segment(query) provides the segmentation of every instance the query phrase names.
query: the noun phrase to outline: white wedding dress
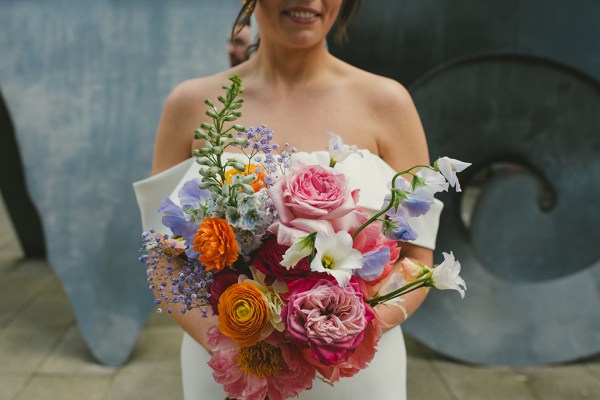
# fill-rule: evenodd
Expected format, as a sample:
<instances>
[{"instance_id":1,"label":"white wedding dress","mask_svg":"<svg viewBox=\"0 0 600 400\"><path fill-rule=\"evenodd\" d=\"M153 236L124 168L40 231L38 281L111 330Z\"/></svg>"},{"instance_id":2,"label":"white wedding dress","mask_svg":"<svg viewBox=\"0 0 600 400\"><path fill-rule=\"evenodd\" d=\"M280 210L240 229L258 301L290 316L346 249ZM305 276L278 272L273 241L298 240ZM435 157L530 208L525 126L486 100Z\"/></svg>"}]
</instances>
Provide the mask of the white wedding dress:
<instances>
[{"instance_id":1,"label":"white wedding dress","mask_svg":"<svg viewBox=\"0 0 600 400\"><path fill-rule=\"evenodd\" d=\"M398 326L384 334L378 345L378 350L369 367L350 378L343 378L332 387L318 379L314 381L312 389L301 393L299 400L362 400L366 399L389 400L406 400L406 354L402 330ZM162 216L157 213L158 204L168 195L177 203L177 192L184 183L198 174L198 166L193 159L189 159L148 179L133 183L142 217L143 230L152 228L169 232L161 223ZM388 191L388 185L395 171L379 157L367 151L362 151L363 157L354 154L344 161L337 164L335 169L348 177L350 189L360 188L360 198L359 203L367 212L379 210ZM221 386L212 379L212 370L207 364L210 354L188 335L184 334L181 352L181 361L184 395L185 400L224 400L226 395ZM418 239L411 243L430 249L434 248L440 214L442 209L442 203L437 201L427 215L409 220L412 228L418 232ZM329 165L329 155L325 150L309 153L298 153L294 156L312 164ZM225 153L227 157L237 156L231 153Z\"/></svg>"}]
</instances>

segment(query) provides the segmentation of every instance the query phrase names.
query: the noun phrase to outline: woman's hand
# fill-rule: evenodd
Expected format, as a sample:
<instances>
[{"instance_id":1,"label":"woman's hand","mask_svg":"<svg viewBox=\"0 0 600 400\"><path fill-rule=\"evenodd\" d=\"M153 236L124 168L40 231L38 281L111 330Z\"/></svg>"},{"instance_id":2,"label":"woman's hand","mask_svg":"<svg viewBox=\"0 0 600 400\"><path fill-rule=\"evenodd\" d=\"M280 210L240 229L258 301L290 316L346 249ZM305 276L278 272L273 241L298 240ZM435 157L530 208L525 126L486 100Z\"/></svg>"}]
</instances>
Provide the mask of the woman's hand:
<instances>
[{"instance_id":1,"label":"woman's hand","mask_svg":"<svg viewBox=\"0 0 600 400\"><path fill-rule=\"evenodd\" d=\"M429 289L423 287L400 297L402 299L401 306L405 309L406 313L400 308L392 304L383 303L374 307L377 314L387 327L384 329L386 331L403 322L414 313L426 298ZM432 250L428 249L408 243L403 242L400 256L395 266L394 271L400 272L402 260L407 257L423 264L431 266L433 261Z\"/></svg>"}]
</instances>

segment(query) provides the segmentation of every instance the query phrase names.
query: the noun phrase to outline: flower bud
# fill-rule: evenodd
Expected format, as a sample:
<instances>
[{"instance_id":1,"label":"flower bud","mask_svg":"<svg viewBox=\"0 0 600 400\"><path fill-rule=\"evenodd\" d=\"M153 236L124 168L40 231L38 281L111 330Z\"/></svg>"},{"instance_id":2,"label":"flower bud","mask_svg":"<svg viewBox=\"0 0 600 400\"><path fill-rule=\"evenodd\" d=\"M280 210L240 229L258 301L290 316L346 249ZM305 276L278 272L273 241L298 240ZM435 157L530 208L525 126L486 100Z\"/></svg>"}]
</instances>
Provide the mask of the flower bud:
<instances>
[{"instance_id":1,"label":"flower bud","mask_svg":"<svg viewBox=\"0 0 600 400\"><path fill-rule=\"evenodd\" d=\"M212 152L216 155L219 155L223 153L223 147L221 146L215 146L212 148Z\"/></svg>"},{"instance_id":2,"label":"flower bud","mask_svg":"<svg viewBox=\"0 0 600 400\"><path fill-rule=\"evenodd\" d=\"M213 187L214 183L207 181L199 184L199 188L204 190L209 189L212 185Z\"/></svg>"},{"instance_id":3,"label":"flower bud","mask_svg":"<svg viewBox=\"0 0 600 400\"><path fill-rule=\"evenodd\" d=\"M204 102L204 103L210 107L214 107L214 106L213 102L209 99L205 99Z\"/></svg>"},{"instance_id":4,"label":"flower bud","mask_svg":"<svg viewBox=\"0 0 600 400\"><path fill-rule=\"evenodd\" d=\"M236 131L241 132L245 131L245 127L242 125L238 124L234 124L233 127Z\"/></svg>"},{"instance_id":5,"label":"flower bud","mask_svg":"<svg viewBox=\"0 0 600 400\"><path fill-rule=\"evenodd\" d=\"M198 157L206 156L210 154L211 154L211 150L206 148L199 148L201 149L197 149L194 151L194 155Z\"/></svg>"},{"instance_id":6,"label":"flower bud","mask_svg":"<svg viewBox=\"0 0 600 400\"><path fill-rule=\"evenodd\" d=\"M230 165L238 171L240 172L244 172L246 167L246 165L245 164L237 160L232 162L231 163Z\"/></svg>"},{"instance_id":7,"label":"flower bud","mask_svg":"<svg viewBox=\"0 0 600 400\"><path fill-rule=\"evenodd\" d=\"M244 192L245 193L250 195L255 193L254 189L249 185L247 184L241 184L240 186Z\"/></svg>"},{"instance_id":8,"label":"flower bud","mask_svg":"<svg viewBox=\"0 0 600 400\"><path fill-rule=\"evenodd\" d=\"M194 138L197 139L202 139L206 140L208 139L208 135L203 131L200 129L196 129L194 132Z\"/></svg>"},{"instance_id":9,"label":"flower bud","mask_svg":"<svg viewBox=\"0 0 600 400\"><path fill-rule=\"evenodd\" d=\"M214 166L214 162L211 160L207 158L204 157L200 157L196 159L196 163L200 165L207 166L209 167Z\"/></svg>"},{"instance_id":10,"label":"flower bud","mask_svg":"<svg viewBox=\"0 0 600 400\"><path fill-rule=\"evenodd\" d=\"M256 174L250 174L246 176L245 175L242 179L242 182L245 184L249 184L253 183L256 179Z\"/></svg>"},{"instance_id":11,"label":"flower bud","mask_svg":"<svg viewBox=\"0 0 600 400\"><path fill-rule=\"evenodd\" d=\"M209 168L208 171L211 176L215 176L216 175L220 172L220 168L216 167L217 166L213 166Z\"/></svg>"},{"instance_id":12,"label":"flower bud","mask_svg":"<svg viewBox=\"0 0 600 400\"><path fill-rule=\"evenodd\" d=\"M213 109L210 109L205 112L206 115L212 118L217 118L218 116L217 112Z\"/></svg>"},{"instance_id":13,"label":"flower bud","mask_svg":"<svg viewBox=\"0 0 600 400\"><path fill-rule=\"evenodd\" d=\"M204 177L207 178L211 177L212 175L210 173L209 169L205 168L201 168L199 171L199 174Z\"/></svg>"},{"instance_id":14,"label":"flower bud","mask_svg":"<svg viewBox=\"0 0 600 400\"><path fill-rule=\"evenodd\" d=\"M205 130L214 130L214 125L203 122L202 122L200 126L200 128L204 129Z\"/></svg>"},{"instance_id":15,"label":"flower bud","mask_svg":"<svg viewBox=\"0 0 600 400\"><path fill-rule=\"evenodd\" d=\"M241 146L246 145L248 140L245 138L236 138L231 142L232 144Z\"/></svg>"}]
</instances>

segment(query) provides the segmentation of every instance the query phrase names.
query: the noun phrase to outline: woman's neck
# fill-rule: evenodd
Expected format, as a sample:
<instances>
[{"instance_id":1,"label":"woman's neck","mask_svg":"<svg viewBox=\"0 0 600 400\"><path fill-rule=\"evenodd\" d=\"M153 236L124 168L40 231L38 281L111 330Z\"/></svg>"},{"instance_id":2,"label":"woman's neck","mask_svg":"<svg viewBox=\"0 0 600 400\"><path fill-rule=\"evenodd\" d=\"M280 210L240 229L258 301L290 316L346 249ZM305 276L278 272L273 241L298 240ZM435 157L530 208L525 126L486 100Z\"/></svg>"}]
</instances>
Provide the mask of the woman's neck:
<instances>
[{"instance_id":1,"label":"woman's neck","mask_svg":"<svg viewBox=\"0 0 600 400\"><path fill-rule=\"evenodd\" d=\"M329 54L324 43L314 47L302 49L291 49L265 43L261 43L259 48L256 53L251 59L249 65L250 74L261 81L272 86L275 89L282 89L280 90L293 89L301 85L305 86L320 80L328 74L335 58Z\"/></svg>"}]
</instances>

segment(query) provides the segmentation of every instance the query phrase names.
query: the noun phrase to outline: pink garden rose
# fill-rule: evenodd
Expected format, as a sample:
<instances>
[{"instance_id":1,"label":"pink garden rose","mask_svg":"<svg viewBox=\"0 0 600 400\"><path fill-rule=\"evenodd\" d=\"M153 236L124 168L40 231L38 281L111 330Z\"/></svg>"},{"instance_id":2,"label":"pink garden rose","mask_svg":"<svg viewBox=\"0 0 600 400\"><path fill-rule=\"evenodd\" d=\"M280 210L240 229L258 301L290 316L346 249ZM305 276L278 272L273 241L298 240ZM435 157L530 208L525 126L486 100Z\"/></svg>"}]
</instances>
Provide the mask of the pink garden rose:
<instances>
[{"instance_id":1,"label":"pink garden rose","mask_svg":"<svg viewBox=\"0 0 600 400\"><path fill-rule=\"evenodd\" d=\"M280 219L268 229L276 235L278 243L289 247L296 239L312 232L319 232L331 234L342 230L351 231L357 228L360 224L362 214L357 208L358 190L350 191L345 175L336 173L332 168L315 165L302 165L288 169L290 170L269 189L269 195Z\"/></svg>"},{"instance_id":2,"label":"pink garden rose","mask_svg":"<svg viewBox=\"0 0 600 400\"><path fill-rule=\"evenodd\" d=\"M221 383L228 397L243 400L264 400L267 396L272 400L285 400L297 396L300 392L310 389L316 374L315 367L306 361L299 350L295 346L286 344L280 336L276 333L252 346L241 347L232 340L220 333L218 327L214 326L208 332L208 344L213 354L208 364L213 370L213 376L216 382Z\"/></svg>"},{"instance_id":3,"label":"pink garden rose","mask_svg":"<svg viewBox=\"0 0 600 400\"><path fill-rule=\"evenodd\" d=\"M375 317L374 311L364 303L363 297L356 279L352 277L349 284L342 289L333 277L319 278L311 277L297 280L289 284L287 293L281 296L287 304L282 310L282 317L286 324L286 330L294 340L310 349L310 357L317 361L317 365L330 366L347 360L361 343L364 337L366 327Z\"/></svg>"}]
</instances>

